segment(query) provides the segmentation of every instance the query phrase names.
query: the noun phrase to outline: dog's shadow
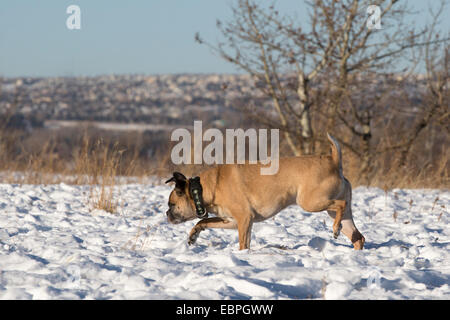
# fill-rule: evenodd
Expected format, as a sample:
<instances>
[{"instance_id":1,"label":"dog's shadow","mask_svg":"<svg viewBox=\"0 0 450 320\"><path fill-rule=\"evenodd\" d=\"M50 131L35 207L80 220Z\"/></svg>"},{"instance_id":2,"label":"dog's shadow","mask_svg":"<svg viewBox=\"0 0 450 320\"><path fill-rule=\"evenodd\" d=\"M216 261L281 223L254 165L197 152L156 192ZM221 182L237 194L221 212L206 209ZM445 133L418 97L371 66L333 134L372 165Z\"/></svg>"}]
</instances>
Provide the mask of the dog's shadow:
<instances>
[{"instance_id":1,"label":"dog's shadow","mask_svg":"<svg viewBox=\"0 0 450 320\"><path fill-rule=\"evenodd\" d=\"M263 249L267 248L272 249L278 249L284 251L291 251L296 250L300 248L308 247L316 250L320 252L324 250L325 246L329 243L333 244L333 246L339 247L352 248L352 244L346 244L337 242L333 239L327 239L320 237L313 237L306 242L308 243L299 243L292 246L268 243L261 246L260 248Z\"/></svg>"},{"instance_id":2,"label":"dog's shadow","mask_svg":"<svg viewBox=\"0 0 450 320\"><path fill-rule=\"evenodd\" d=\"M245 278L244 280L262 287L266 288L270 291L279 295L284 295L290 299L311 299L318 298L320 297L315 295L312 293L318 291L313 289L309 286L300 286L281 284L253 278ZM316 289L320 287L321 283L320 284L318 280L316 284Z\"/></svg>"},{"instance_id":3,"label":"dog's shadow","mask_svg":"<svg viewBox=\"0 0 450 320\"><path fill-rule=\"evenodd\" d=\"M231 244L227 242L223 241L210 241L212 242L208 242L199 243L197 241L194 245L190 246L192 251L195 253L200 253L205 251L209 248L213 248L217 250L223 250L230 246Z\"/></svg>"},{"instance_id":4,"label":"dog's shadow","mask_svg":"<svg viewBox=\"0 0 450 320\"><path fill-rule=\"evenodd\" d=\"M293 250L295 248L284 245L276 244L267 244L262 246L261 245L261 249L268 249L266 248L273 249L277 249L285 251L289 250Z\"/></svg>"},{"instance_id":5,"label":"dog's shadow","mask_svg":"<svg viewBox=\"0 0 450 320\"><path fill-rule=\"evenodd\" d=\"M371 249L378 249L384 247L402 247L408 249L413 246L412 245L412 244L399 240L395 239L388 239L390 240L380 243L368 243L366 242L364 246L364 249L370 250Z\"/></svg>"},{"instance_id":6,"label":"dog's shadow","mask_svg":"<svg viewBox=\"0 0 450 320\"><path fill-rule=\"evenodd\" d=\"M275 249L286 252L290 251L294 251L300 248L308 247L320 252L323 251L328 242L337 247L343 247L351 249L354 247L350 244L340 243L333 239L327 239L320 237L313 237L305 243L304 242L293 245L287 245L276 243L268 243L265 241L261 241L257 244L250 248L255 250L268 249ZM217 250L223 250L231 246L236 245L235 243L226 241L206 241L201 241L192 246L192 250L196 253L203 252L209 248L213 248ZM373 248L377 248L384 245L371 244L373 245L365 246L366 249Z\"/></svg>"}]
</instances>

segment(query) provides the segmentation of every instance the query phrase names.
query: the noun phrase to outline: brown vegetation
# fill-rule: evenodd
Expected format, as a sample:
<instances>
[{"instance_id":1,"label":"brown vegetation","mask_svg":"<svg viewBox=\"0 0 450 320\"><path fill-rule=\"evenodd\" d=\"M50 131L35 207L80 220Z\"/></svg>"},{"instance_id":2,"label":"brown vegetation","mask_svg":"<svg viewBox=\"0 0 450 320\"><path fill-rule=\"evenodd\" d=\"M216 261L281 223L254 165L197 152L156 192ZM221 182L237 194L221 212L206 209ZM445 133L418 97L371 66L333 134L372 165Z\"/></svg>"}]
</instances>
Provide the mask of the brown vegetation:
<instances>
[{"instance_id":1,"label":"brown vegetation","mask_svg":"<svg viewBox=\"0 0 450 320\"><path fill-rule=\"evenodd\" d=\"M170 159L171 148L174 143L168 143L171 137L167 134L156 140L147 140L137 133L129 133L115 134L81 129L61 132L36 131L31 134L12 131L2 132L0 138L0 178L2 183L48 184L59 183L89 185L92 202L101 203L101 207L112 209L118 205L117 200L111 202L113 190L124 182L147 183L152 176L165 178L174 170L181 170L187 175L192 175L204 169L204 165L185 165L181 167L173 164ZM377 186L383 188L435 188L448 187L449 179L449 143L448 134L435 125L423 129L423 133L411 144L411 151L404 165L400 165L402 153L395 150L388 152L374 152L370 169L370 183L360 175L361 164L360 158L347 148L343 148L344 172L354 186L363 185ZM394 142L396 137L401 135L404 127L392 125L387 132L373 138L382 150ZM286 141L281 141L280 152L282 157L292 155ZM324 142L322 148L315 153L329 153L329 148ZM341 135L343 143L352 137ZM149 154L147 150L157 150Z\"/></svg>"}]
</instances>

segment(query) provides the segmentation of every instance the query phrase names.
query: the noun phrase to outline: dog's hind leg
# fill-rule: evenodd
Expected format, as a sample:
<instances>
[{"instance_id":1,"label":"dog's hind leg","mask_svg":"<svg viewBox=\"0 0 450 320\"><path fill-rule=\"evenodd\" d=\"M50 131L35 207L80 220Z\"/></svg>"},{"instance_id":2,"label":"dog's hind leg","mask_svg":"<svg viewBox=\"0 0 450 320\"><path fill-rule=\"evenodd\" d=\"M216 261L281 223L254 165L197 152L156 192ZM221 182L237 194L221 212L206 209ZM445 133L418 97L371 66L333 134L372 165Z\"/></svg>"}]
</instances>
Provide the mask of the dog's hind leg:
<instances>
[{"instance_id":1,"label":"dog's hind leg","mask_svg":"<svg viewBox=\"0 0 450 320\"><path fill-rule=\"evenodd\" d=\"M365 239L363 235L359 232L354 223L352 213L351 203L352 199L351 195L351 186L349 182L345 180L346 185L345 188L345 200L346 204L341 222L342 228L341 230L344 235L349 238L353 245L355 250L360 250L364 248ZM331 218L335 220L335 224L333 226L336 224L337 217L337 213L333 210L328 210L328 214L329 214Z\"/></svg>"},{"instance_id":2,"label":"dog's hind leg","mask_svg":"<svg viewBox=\"0 0 450 320\"><path fill-rule=\"evenodd\" d=\"M188 240L188 244L191 245L195 243L201 231L205 230L207 228L217 228L232 229L236 229L237 225L235 221L233 220L227 220L217 217L212 217L214 218L209 218L203 219L196 224L192 229L190 232Z\"/></svg>"},{"instance_id":3,"label":"dog's hind leg","mask_svg":"<svg viewBox=\"0 0 450 320\"><path fill-rule=\"evenodd\" d=\"M359 250L363 249L365 239L355 226L352 216L351 209L346 206L344 213L341 223L340 231L346 236L347 236L352 243L354 247L354 249ZM336 221L336 212L328 209L329 216ZM333 231L335 225L333 223Z\"/></svg>"},{"instance_id":4,"label":"dog's hind leg","mask_svg":"<svg viewBox=\"0 0 450 320\"><path fill-rule=\"evenodd\" d=\"M333 234L334 238L338 237L342 228L343 227L341 223L345 214L347 205L347 201L340 199L332 199L328 198L328 194L320 197L308 197L310 198L302 197L297 197L297 203L305 210L311 212L318 212L327 210L330 216L334 219L333 228ZM309 194L318 194L316 192Z\"/></svg>"},{"instance_id":5,"label":"dog's hind leg","mask_svg":"<svg viewBox=\"0 0 450 320\"><path fill-rule=\"evenodd\" d=\"M340 232L341 227L341 223L344 213L346 206L346 201L338 199L330 199L327 194L320 196L304 197L297 197L297 204L307 211L312 212L318 212L326 210L330 212L330 216L334 218L333 230L333 234L336 239ZM309 194L317 195L317 192L310 192Z\"/></svg>"},{"instance_id":6,"label":"dog's hind leg","mask_svg":"<svg viewBox=\"0 0 450 320\"><path fill-rule=\"evenodd\" d=\"M333 235L335 239L339 236L341 228L342 228L342 224L341 224L344 213L346 206L346 201L342 200L333 200L333 202L327 209L328 213L329 212L331 211L335 213L334 216L333 231Z\"/></svg>"}]
</instances>

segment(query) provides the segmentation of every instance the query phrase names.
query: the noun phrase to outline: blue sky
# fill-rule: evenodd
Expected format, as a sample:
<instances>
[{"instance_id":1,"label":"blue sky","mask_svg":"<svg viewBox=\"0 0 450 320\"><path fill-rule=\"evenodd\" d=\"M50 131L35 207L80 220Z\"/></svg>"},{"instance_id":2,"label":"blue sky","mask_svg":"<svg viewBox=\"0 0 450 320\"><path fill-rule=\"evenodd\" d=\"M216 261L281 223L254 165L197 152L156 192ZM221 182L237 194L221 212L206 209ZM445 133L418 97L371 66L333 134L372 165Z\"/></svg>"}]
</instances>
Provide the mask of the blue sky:
<instances>
[{"instance_id":1,"label":"blue sky","mask_svg":"<svg viewBox=\"0 0 450 320\"><path fill-rule=\"evenodd\" d=\"M0 0L0 76L67 76L132 73L138 74L191 73L237 73L236 69L211 53L208 48L195 43L194 35L198 30L204 39L214 42L221 38L216 26L216 19L226 20L231 14L230 6L234 0L72 0ZM67 14L65 9L72 4L77 4L81 9L81 30L67 30L66 25ZM300 0L278 0L278 6L282 12L296 11L300 19L305 17L305 3ZM423 10L430 0L406 0L415 8ZM448 19L444 28L450 29ZM419 20L424 18L420 15Z\"/></svg>"}]
</instances>

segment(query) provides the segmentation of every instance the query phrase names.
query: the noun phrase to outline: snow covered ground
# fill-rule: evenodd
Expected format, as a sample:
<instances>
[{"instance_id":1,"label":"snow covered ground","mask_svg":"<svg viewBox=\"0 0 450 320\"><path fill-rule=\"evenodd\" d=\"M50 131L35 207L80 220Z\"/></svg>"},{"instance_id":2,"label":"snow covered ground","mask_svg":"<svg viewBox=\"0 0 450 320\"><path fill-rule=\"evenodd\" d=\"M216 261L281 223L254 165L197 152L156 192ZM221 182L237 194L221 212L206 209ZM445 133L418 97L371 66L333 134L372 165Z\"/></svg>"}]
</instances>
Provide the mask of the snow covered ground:
<instances>
[{"instance_id":1,"label":"snow covered ground","mask_svg":"<svg viewBox=\"0 0 450 320\"><path fill-rule=\"evenodd\" d=\"M202 233L194 246L187 246L187 234L196 221L178 225L168 225L165 215L170 187L133 184L120 186L118 191L120 203L119 213L115 215L97 210L91 211L88 201L88 187L63 185L4 185L0 186L0 299L350 299L450 299L450 233L448 208L450 204L450 192L441 190L394 190L387 193L377 188L356 188L353 193L353 209L356 225L366 238L366 250L354 252L348 239L341 235L337 240L333 240L331 228L332 221L326 213L307 213L295 206L289 207L273 218L253 225L251 250L238 251L237 230L207 230Z\"/></svg>"}]
</instances>

